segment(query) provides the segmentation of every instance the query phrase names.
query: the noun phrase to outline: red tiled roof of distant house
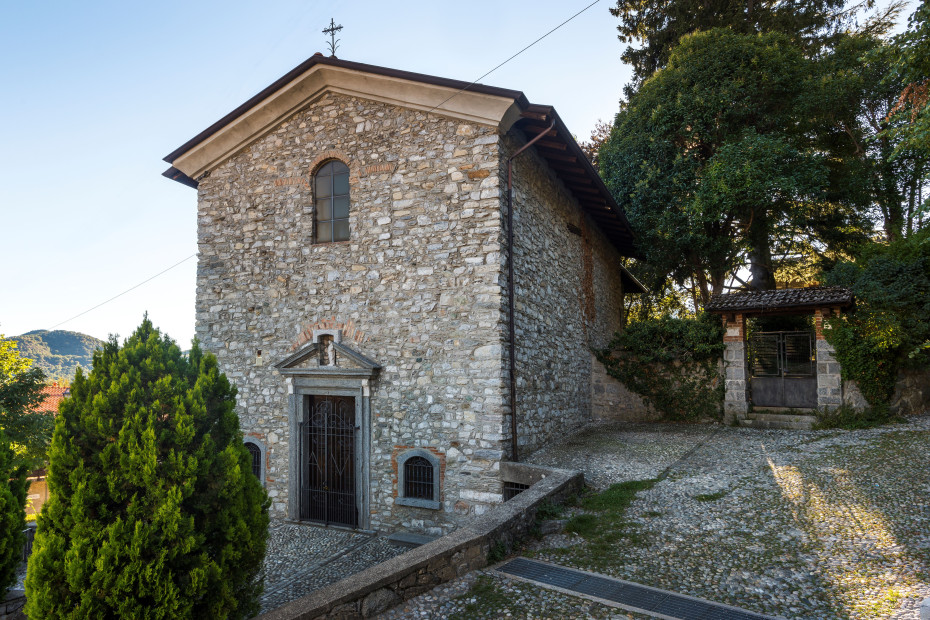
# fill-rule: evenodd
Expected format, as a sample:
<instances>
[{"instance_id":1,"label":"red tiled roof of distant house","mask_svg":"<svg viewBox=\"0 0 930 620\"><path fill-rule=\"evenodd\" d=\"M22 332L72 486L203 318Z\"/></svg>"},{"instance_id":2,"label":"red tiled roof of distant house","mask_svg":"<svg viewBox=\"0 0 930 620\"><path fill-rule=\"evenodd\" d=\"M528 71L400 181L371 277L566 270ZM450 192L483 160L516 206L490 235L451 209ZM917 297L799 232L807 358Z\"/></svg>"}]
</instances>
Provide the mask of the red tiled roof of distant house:
<instances>
[{"instance_id":1,"label":"red tiled roof of distant house","mask_svg":"<svg viewBox=\"0 0 930 620\"><path fill-rule=\"evenodd\" d=\"M50 412L57 415L59 404L62 400L70 395L70 388L66 387L58 386L57 382L44 387L42 391L44 397L35 410L37 412Z\"/></svg>"}]
</instances>

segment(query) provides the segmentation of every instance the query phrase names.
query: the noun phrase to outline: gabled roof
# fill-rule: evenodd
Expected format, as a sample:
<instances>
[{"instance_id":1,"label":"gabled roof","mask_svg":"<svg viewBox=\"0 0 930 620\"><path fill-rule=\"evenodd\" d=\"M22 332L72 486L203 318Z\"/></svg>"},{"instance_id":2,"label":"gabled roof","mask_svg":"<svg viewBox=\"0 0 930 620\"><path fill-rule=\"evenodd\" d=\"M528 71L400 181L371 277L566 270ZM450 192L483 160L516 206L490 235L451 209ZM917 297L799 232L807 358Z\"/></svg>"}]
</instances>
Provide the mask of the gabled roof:
<instances>
[{"instance_id":1,"label":"gabled roof","mask_svg":"<svg viewBox=\"0 0 930 620\"><path fill-rule=\"evenodd\" d=\"M713 295L705 307L706 312L721 313L744 311L764 312L769 310L802 309L831 306L850 306L853 302L853 293L847 288L818 286L803 288L792 288Z\"/></svg>"},{"instance_id":2,"label":"gabled roof","mask_svg":"<svg viewBox=\"0 0 930 620\"><path fill-rule=\"evenodd\" d=\"M554 119L556 125L534 147L583 208L602 229L621 254L627 256L635 255L632 230L624 214L585 155L552 106L530 104L522 92L343 60L316 54L296 67L215 123L163 158L172 165L162 175L194 188L202 176L259 137L270 131L283 119L329 91L359 96L498 127L504 133L514 126L531 138L547 130Z\"/></svg>"}]
</instances>

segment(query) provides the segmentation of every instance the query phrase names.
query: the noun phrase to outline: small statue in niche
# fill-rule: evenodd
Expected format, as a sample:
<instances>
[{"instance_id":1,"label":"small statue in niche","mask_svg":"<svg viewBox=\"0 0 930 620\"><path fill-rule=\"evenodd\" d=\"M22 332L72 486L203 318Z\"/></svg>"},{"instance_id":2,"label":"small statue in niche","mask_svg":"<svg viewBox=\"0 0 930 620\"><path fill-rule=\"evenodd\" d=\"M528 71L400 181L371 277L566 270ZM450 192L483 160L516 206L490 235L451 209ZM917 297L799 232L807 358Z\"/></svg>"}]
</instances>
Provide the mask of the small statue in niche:
<instances>
[{"instance_id":1,"label":"small statue in niche","mask_svg":"<svg viewBox=\"0 0 930 620\"><path fill-rule=\"evenodd\" d=\"M334 339L332 335L321 335L319 338L319 362L320 366L336 366L336 355L334 343Z\"/></svg>"}]
</instances>

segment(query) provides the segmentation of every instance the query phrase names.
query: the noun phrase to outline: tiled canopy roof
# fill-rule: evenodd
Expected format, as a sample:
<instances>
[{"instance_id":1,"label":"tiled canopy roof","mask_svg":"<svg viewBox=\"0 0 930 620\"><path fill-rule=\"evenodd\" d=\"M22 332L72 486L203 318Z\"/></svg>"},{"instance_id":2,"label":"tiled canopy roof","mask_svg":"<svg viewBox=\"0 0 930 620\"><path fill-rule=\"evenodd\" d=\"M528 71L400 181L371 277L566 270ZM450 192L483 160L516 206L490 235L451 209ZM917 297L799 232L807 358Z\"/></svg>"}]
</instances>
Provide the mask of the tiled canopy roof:
<instances>
[{"instance_id":1,"label":"tiled canopy roof","mask_svg":"<svg viewBox=\"0 0 930 620\"><path fill-rule=\"evenodd\" d=\"M809 287L805 288L791 288L752 292L747 292L717 295L712 296L705 308L707 312L720 313L743 311L757 311L761 312L779 309L807 308L827 306L847 306L853 304L853 295L850 290L840 287Z\"/></svg>"}]
</instances>

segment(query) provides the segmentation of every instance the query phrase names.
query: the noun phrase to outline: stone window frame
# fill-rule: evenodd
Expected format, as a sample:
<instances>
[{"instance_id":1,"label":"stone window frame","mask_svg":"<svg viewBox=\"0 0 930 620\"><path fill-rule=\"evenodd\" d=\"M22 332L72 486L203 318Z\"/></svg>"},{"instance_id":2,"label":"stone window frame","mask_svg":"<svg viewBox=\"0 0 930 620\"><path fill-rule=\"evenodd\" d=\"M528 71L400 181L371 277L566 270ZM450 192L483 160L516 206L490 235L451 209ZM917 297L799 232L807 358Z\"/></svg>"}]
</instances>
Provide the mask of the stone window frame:
<instances>
[{"instance_id":1,"label":"stone window frame","mask_svg":"<svg viewBox=\"0 0 930 620\"><path fill-rule=\"evenodd\" d=\"M351 200L353 175L350 165L340 157L330 156L316 163L311 174L311 196L313 208L313 219L312 242L315 245L351 242ZM325 167L333 162L337 162L346 168L345 172L348 176L348 187L345 196L348 200L348 212L345 218L335 218L335 206L332 200L336 195L332 192L329 197L331 204L331 218L322 221L330 223L332 227L329 239L319 239L319 232L320 224L319 211L317 204L317 181L320 171ZM345 220L349 228L348 237L344 239L334 239L335 231L335 221Z\"/></svg>"},{"instance_id":2,"label":"stone window frame","mask_svg":"<svg viewBox=\"0 0 930 620\"><path fill-rule=\"evenodd\" d=\"M258 448L260 457L260 473L259 480L263 487L265 486L266 468L266 447L263 441L251 435L243 435L243 445L251 443Z\"/></svg>"},{"instance_id":3,"label":"stone window frame","mask_svg":"<svg viewBox=\"0 0 930 620\"><path fill-rule=\"evenodd\" d=\"M440 459L430 451L419 448L406 450L398 455L396 460L397 466L397 495L394 502L399 505L437 510L441 508L440 493ZM433 500L406 497L403 495L405 487L405 476L404 472L407 461L415 457L421 457L428 461L433 469Z\"/></svg>"}]
</instances>

